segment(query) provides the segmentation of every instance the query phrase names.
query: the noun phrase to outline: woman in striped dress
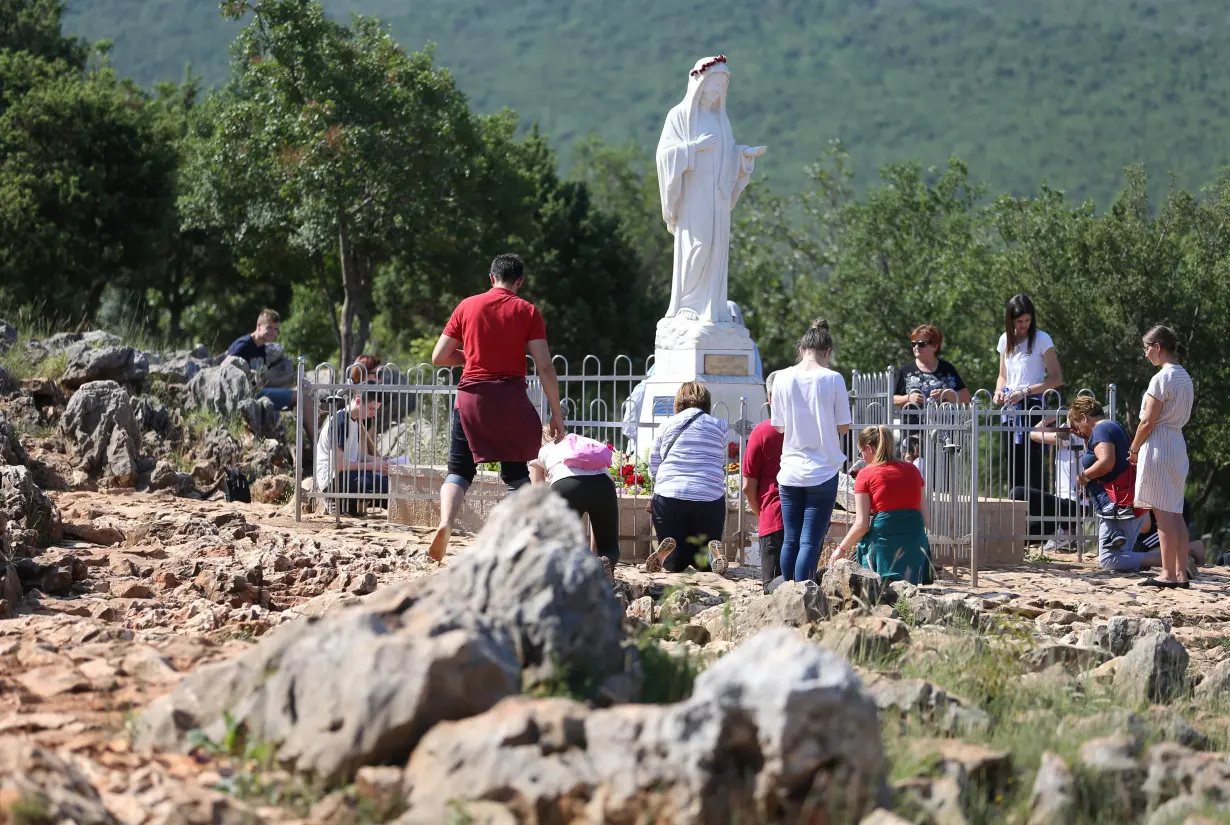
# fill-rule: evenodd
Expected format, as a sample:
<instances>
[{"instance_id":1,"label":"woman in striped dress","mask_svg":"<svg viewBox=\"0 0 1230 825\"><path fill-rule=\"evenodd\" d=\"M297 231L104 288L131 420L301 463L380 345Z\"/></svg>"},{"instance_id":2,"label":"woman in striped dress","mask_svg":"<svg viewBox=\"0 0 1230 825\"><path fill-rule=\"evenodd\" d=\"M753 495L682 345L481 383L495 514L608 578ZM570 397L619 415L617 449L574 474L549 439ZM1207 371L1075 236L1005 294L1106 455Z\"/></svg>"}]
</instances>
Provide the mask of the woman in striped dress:
<instances>
[{"instance_id":1,"label":"woman in striped dress","mask_svg":"<svg viewBox=\"0 0 1230 825\"><path fill-rule=\"evenodd\" d=\"M1135 495L1136 506L1151 510L1160 537L1161 574L1142 583L1159 588L1188 588L1190 550L1188 529L1183 518L1183 496L1188 467L1188 460L1182 428L1188 422L1193 401L1193 382L1178 360L1184 350L1172 328L1158 325L1149 330L1142 339L1146 358L1159 369L1150 382L1143 399L1139 425L1130 449L1129 458L1137 467Z\"/></svg>"}]
</instances>

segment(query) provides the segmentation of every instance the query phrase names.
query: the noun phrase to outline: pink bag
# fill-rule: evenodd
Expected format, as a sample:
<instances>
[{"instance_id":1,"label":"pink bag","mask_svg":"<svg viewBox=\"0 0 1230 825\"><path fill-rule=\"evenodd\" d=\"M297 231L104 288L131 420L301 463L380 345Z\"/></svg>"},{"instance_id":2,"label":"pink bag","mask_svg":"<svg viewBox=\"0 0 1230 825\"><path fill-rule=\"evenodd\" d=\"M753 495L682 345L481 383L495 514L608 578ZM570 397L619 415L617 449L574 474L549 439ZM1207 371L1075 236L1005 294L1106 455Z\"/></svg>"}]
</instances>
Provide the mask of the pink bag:
<instances>
[{"instance_id":1,"label":"pink bag","mask_svg":"<svg viewBox=\"0 0 1230 825\"><path fill-rule=\"evenodd\" d=\"M571 468L582 470L595 470L609 468L614 454L611 448L600 442L571 432L563 438L557 445L565 455L561 462Z\"/></svg>"}]
</instances>

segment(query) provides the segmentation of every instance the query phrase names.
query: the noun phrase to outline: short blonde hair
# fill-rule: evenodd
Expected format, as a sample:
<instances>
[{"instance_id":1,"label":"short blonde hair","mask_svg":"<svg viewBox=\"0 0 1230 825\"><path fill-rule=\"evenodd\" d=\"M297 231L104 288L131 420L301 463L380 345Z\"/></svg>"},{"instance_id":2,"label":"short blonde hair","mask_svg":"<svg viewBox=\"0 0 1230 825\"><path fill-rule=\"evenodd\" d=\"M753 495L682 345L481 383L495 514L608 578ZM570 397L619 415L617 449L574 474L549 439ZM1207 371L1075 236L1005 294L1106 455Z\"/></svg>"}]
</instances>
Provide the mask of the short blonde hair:
<instances>
[{"instance_id":1,"label":"short blonde hair","mask_svg":"<svg viewBox=\"0 0 1230 825\"><path fill-rule=\"evenodd\" d=\"M674 409L676 414L688 408L699 408L702 412L707 414L711 412L711 395L707 388L701 383L696 381L689 381L682 385L675 396Z\"/></svg>"},{"instance_id":2,"label":"short blonde hair","mask_svg":"<svg viewBox=\"0 0 1230 825\"><path fill-rule=\"evenodd\" d=\"M1090 395L1078 395L1070 401L1068 416L1069 420L1075 419L1082 420L1104 417L1105 413L1103 407Z\"/></svg>"},{"instance_id":3,"label":"short blonde hair","mask_svg":"<svg viewBox=\"0 0 1230 825\"><path fill-rule=\"evenodd\" d=\"M879 464L894 460L895 441L892 431L885 425L874 425L860 431L857 442L860 449L872 448L874 453L871 464Z\"/></svg>"},{"instance_id":4,"label":"short blonde hair","mask_svg":"<svg viewBox=\"0 0 1230 825\"><path fill-rule=\"evenodd\" d=\"M262 310L258 316L258 325L263 324L280 324L280 316L278 312L272 309L267 308Z\"/></svg>"}]
</instances>

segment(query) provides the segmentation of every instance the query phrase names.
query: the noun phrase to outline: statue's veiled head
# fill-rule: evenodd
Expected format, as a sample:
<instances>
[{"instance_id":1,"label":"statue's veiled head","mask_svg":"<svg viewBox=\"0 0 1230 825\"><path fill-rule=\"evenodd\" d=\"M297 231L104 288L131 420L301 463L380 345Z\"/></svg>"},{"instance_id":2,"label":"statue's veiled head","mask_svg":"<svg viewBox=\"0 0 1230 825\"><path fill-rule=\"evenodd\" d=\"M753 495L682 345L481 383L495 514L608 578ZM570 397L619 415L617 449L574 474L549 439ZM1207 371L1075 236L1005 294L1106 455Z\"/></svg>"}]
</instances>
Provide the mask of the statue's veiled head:
<instances>
[{"instance_id":1,"label":"statue's veiled head","mask_svg":"<svg viewBox=\"0 0 1230 825\"><path fill-rule=\"evenodd\" d=\"M700 91L700 101L702 106L712 109L719 108L725 97L730 75L723 67L722 71L708 71L703 78Z\"/></svg>"},{"instance_id":2,"label":"statue's veiled head","mask_svg":"<svg viewBox=\"0 0 1230 825\"><path fill-rule=\"evenodd\" d=\"M698 60L690 73L690 83L701 105L707 108L719 108L724 101L729 81L729 72L724 54Z\"/></svg>"}]
</instances>

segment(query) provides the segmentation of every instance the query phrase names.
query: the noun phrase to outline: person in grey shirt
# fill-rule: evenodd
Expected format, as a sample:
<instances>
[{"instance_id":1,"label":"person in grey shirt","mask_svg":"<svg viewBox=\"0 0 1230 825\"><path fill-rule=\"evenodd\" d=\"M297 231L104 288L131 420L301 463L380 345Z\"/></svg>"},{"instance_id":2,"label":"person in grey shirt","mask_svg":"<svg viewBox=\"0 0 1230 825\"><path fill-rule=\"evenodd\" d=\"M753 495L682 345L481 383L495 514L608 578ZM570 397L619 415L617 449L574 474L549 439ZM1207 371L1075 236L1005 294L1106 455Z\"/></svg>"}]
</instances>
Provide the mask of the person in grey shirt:
<instances>
[{"instance_id":1,"label":"person in grey shirt","mask_svg":"<svg viewBox=\"0 0 1230 825\"><path fill-rule=\"evenodd\" d=\"M654 481L654 492L651 503L652 520L659 543L644 565L647 572L681 572L691 566L723 575L727 568L722 546L727 507L725 486L728 427L726 422L710 414L712 401L709 391L701 383L693 381L682 385L675 398L675 414L664 423L650 450L649 469Z\"/></svg>"}]
</instances>

